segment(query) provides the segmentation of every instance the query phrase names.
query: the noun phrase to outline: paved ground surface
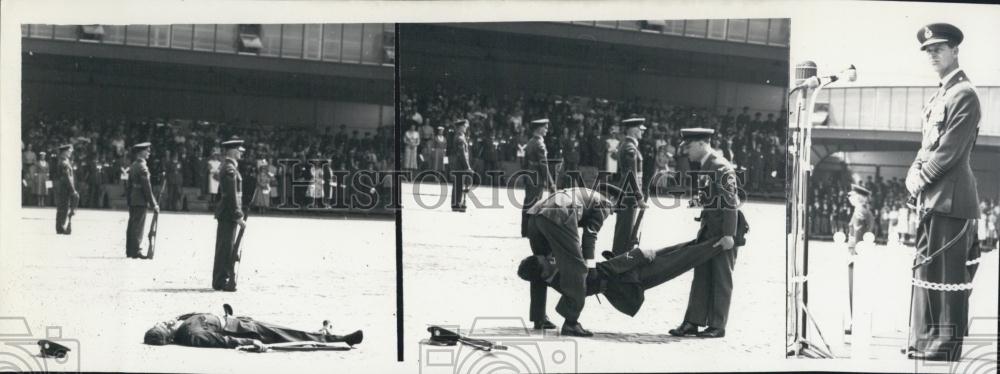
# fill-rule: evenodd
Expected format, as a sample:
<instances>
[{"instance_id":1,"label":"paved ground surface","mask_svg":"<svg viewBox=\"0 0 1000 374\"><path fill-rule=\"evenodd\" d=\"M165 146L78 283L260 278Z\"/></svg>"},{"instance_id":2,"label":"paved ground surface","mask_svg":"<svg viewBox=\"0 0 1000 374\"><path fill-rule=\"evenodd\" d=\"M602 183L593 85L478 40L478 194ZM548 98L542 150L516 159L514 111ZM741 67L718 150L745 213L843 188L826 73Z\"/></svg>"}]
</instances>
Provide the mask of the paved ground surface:
<instances>
[{"instance_id":1,"label":"paved ground surface","mask_svg":"<svg viewBox=\"0 0 1000 374\"><path fill-rule=\"evenodd\" d=\"M489 355L464 350L452 361L464 364L459 372L482 372L500 368L521 371L540 368L547 370L605 372L640 371L768 370L784 358L784 204L748 202L743 208L751 227L749 246L741 248L734 276L735 287L727 336L723 339L678 339L666 333L681 322L687 302L691 275L687 274L647 292L645 305L636 317L628 317L590 297L580 321L597 335L592 338L565 338L552 333L546 336L532 332L525 337L520 318L527 319L529 285L516 276L517 263L530 252L527 240L519 235L520 209L507 203L509 192L519 202L524 194L519 190L474 190L472 194L488 206L499 200L504 207L470 207L466 214L452 213L445 193L443 200L440 186L403 184L404 287L407 361L423 357L424 372L448 371L448 366L426 367L449 361L431 352L439 348L416 344L429 336L425 328L431 324L455 325L463 329L490 335L522 335L500 339L528 347ZM698 227L697 210L682 208L648 210L643 224L643 246L662 247L694 238ZM610 249L614 225L612 217L599 237L598 249ZM553 310L559 294L550 291L548 314L559 325L563 319ZM412 209L420 199L427 208Z\"/></svg>"},{"instance_id":2,"label":"paved ground surface","mask_svg":"<svg viewBox=\"0 0 1000 374\"><path fill-rule=\"evenodd\" d=\"M66 363L30 357L16 368L43 362L50 368L73 369L75 365L86 371L228 372L274 372L278 370L314 371L381 372L396 367L394 221L378 220L309 219L288 217L250 217L239 288L237 293L216 292L210 289L216 222L209 214L161 214L157 255L153 261L124 259L124 234L127 212L81 210L75 219L73 236L54 235L54 209L20 209L19 234L12 246L4 247L0 262L0 316L25 317L35 340L46 335L46 326L61 326L62 338L77 340L79 347ZM304 330L317 330L325 318L331 320L337 331L365 330L365 342L349 351L248 353L222 349L199 349L176 346L158 347L142 345L143 333L156 322L189 312L220 312L223 302L234 305L236 314ZM10 328L9 320L0 328Z\"/></svg>"},{"instance_id":3,"label":"paved ground surface","mask_svg":"<svg viewBox=\"0 0 1000 374\"><path fill-rule=\"evenodd\" d=\"M855 282L856 301L860 313L870 314L872 323L870 348L865 350L863 330L847 338L844 333L844 326L848 325L847 300L846 244L815 241L810 243L809 306L822 332L837 357L883 360L902 370L913 370L914 364L898 352L905 345L908 331L911 271L913 248L894 243L874 246L857 260ZM983 358L992 360L992 373L996 373L996 353L998 276L997 251L984 254L974 282L974 290L970 298L971 337L966 340L964 365L976 365L986 363ZM812 328L809 334L815 341L816 333ZM938 370L942 367L923 369ZM966 372L960 368L955 372Z\"/></svg>"}]
</instances>

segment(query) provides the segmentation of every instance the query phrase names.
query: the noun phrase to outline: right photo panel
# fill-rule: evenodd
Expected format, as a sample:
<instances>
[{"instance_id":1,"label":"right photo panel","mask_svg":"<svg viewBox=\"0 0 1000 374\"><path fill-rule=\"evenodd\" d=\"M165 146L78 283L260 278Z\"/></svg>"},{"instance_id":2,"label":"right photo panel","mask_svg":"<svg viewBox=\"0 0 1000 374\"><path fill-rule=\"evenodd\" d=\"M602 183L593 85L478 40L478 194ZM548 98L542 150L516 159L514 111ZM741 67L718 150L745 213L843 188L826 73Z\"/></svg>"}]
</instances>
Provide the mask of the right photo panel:
<instances>
[{"instance_id":1,"label":"right photo panel","mask_svg":"<svg viewBox=\"0 0 1000 374\"><path fill-rule=\"evenodd\" d=\"M403 170L410 178L401 184L406 360L414 359L424 372L572 372L749 370L764 357L782 360L786 155L789 19L744 19L412 24L399 26L399 100ZM708 351L727 360L690 359Z\"/></svg>"},{"instance_id":2,"label":"right photo panel","mask_svg":"<svg viewBox=\"0 0 1000 374\"><path fill-rule=\"evenodd\" d=\"M1000 184L1000 60L996 37L1000 32L995 9L977 5L854 4L827 6L812 13L823 17L796 17L791 49L793 67L789 105L789 203L787 335L788 357L879 360L885 369L922 371L975 372L979 368L996 368L998 271L997 248Z\"/></svg>"}]
</instances>

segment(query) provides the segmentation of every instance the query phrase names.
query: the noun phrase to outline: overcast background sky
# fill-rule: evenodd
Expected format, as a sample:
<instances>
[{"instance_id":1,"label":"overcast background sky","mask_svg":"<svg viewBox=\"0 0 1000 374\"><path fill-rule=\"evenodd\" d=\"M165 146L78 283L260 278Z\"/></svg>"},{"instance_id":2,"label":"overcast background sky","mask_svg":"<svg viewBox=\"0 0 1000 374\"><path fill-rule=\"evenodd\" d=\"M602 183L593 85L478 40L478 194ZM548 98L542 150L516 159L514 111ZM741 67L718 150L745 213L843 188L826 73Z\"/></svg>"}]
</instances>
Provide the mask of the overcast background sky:
<instances>
[{"instance_id":1,"label":"overcast background sky","mask_svg":"<svg viewBox=\"0 0 1000 374\"><path fill-rule=\"evenodd\" d=\"M1000 86L1000 6L953 4L918 4L898 2L880 3L813 3L808 12L800 12L793 16L791 28L791 67L804 60L811 60L817 63L820 75L834 73L854 63L858 71L858 79L853 86L873 86L932 85L937 79L917 41L917 31L929 23L944 22L954 24L963 31L965 38L959 49L959 63L976 86ZM837 86L847 86L845 82Z\"/></svg>"}]
</instances>

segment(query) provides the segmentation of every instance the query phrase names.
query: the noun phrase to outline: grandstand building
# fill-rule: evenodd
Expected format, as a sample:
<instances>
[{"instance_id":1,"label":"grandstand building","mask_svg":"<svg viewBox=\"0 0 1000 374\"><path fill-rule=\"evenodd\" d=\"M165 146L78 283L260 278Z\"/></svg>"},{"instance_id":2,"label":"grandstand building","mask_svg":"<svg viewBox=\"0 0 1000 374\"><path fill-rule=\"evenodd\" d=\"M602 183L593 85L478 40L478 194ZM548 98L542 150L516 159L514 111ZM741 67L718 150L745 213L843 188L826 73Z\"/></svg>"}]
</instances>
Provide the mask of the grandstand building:
<instances>
[{"instance_id":1,"label":"grandstand building","mask_svg":"<svg viewBox=\"0 0 1000 374\"><path fill-rule=\"evenodd\" d=\"M595 125L586 121L595 114L591 109L609 103L617 107L615 115L602 116L603 135L630 111L671 128L707 124L687 117L735 115L742 112L779 119L785 116L789 63L789 19L724 19L720 20L678 20L420 24L401 25L400 89L404 98L413 99L413 103L403 103L401 124L405 130L409 125L423 125L409 120L430 121L432 127L450 125L446 121L455 119L455 104L432 103L438 95L472 95L475 101L503 106L505 100L519 102L518 120L524 123L536 117L547 116L556 121L546 140L551 155L560 158L561 126L572 121L561 116L563 103L570 106L568 118L586 118L584 127ZM785 133L784 124L772 134L778 144L771 144L774 154L764 145L761 150L775 170L769 181L770 194L783 197L783 169ZM605 168L598 163L587 164L585 155L580 168L586 180L593 180L597 171ZM477 108L489 112L494 127L506 121L504 110L489 111L496 108ZM686 108L684 120L666 119L667 108ZM521 168L515 160L502 162L506 176ZM679 141L676 132L665 137L668 144ZM655 155L646 155L646 163L653 164ZM733 160L749 168L750 161ZM536 97L542 97L548 104L539 104ZM473 138L473 159L477 155Z\"/></svg>"},{"instance_id":2,"label":"grandstand building","mask_svg":"<svg viewBox=\"0 0 1000 374\"><path fill-rule=\"evenodd\" d=\"M49 141L72 141L59 126L76 123L120 123L130 127L148 123L180 128L188 134L206 124L218 125L219 136L240 135L246 138L248 130L261 131L259 135L292 133L331 136L342 130L370 140L381 169L392 169L393 152L395 32L394 24L185 24L163 25L68 25L22 24L22 142L33 145L33 152L46 151L52 156L52 144L28 136L54 136ZM304 156L331 158L336 163L349 152L343 147L327 148L328 138L306 147L296 142L268 154L272 159L310 153ZM203 178L184 182L185 209L206 211L210 202ZM115 176L105 179L105 198L95 206L121 206L125 203ZM153 174L158 175L154 165L159 139L135 139L125 141L154 141ZM198 154L187 156L209 158L212 147L209 142ZM55 128L51 134L37 132L42 121ZM114 167L114 160L103 160L105 167ZM379 143L379 134L390 138ZM33 184L30 175L24 185Z\"/></svg>"},{"instance_id":3,"label":"grandstand building","mask_svg":"<svg viewBox=\"0 0 1000 374\"><path fill-rule=\"evenodd\" d=\"M825 89L819 93L813 140L814 162L817 166L817 176L822 177L831 173L846 172L853 180L904 180L908 169L915 157L921 141L922 108L938 88L927 86L841 87ZM1000 86L977 86L982 111L977 142L972 154L972 166L976 177L981 199L997 200L1000 196L1000 171L995 164L1000 158Z\"/></svg>"}]
</instances>

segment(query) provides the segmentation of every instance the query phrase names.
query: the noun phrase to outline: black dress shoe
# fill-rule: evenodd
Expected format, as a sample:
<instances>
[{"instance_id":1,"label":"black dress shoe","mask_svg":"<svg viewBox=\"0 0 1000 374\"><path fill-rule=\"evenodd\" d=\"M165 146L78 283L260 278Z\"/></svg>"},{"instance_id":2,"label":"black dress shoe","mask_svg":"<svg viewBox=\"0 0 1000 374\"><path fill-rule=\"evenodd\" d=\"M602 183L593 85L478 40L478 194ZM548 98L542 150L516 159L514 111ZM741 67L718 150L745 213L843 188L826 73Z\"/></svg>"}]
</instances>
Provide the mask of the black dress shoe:
<instances>
[{"instance_id":1,"label":"black dress shoe","mask_svg":"<svg viewBox=\"0 0 1000 374\"><path fill-rule=\"evenodd\" d=\"M678 327L674 329L669 330L668 333L673 336L681 337L688 336L692 336L698 334L698 326L691 323L685 321Z\"/></svg>"},{"instance_id":2,"label":"black dress shoe","mask_svg":"<svg viewBox=\"0 0 1000 374\"><path fill-rule=\"evenodd\" d=\"M571 324L565 323L562 327L561 331L561 335L567 336L586 337L592 337L593 333L588 330L584 329L580 323Z\"/></svg>"},{"instance_id":3,"label":"black dress shoe","mask_svg":"<svg viewBox=\"0 0 1000 374\"><path fill-rule=\"evenodd\" d=\"M353 346L361 343L363 339L363 330L358 330L354 332L343 337L343 341L350 346Z\"/></svg>"},{"instance_id":4,"label":"black dress shoe","mask_svg":"<svg viewBox=\"0 0 1000 374\"><path fill-rule=\"evenodd\" d=\"M535 330L541 330L556 329L554 328L558 327L547 318L542 321L534 321L534 326L533 326Z\"/></svg>"},{"instance_id":5,"label":"black dress shoe","mask_svg":"<svg viewBox=\"0 0 1000 374\"><path fill-rule=\"evenodd\" d=\"M696 337L705 338L721 338L725 336L725 331L726 330L712 327L707 327L704 331L697 333Z\"/></svg>"}]
</instances>

